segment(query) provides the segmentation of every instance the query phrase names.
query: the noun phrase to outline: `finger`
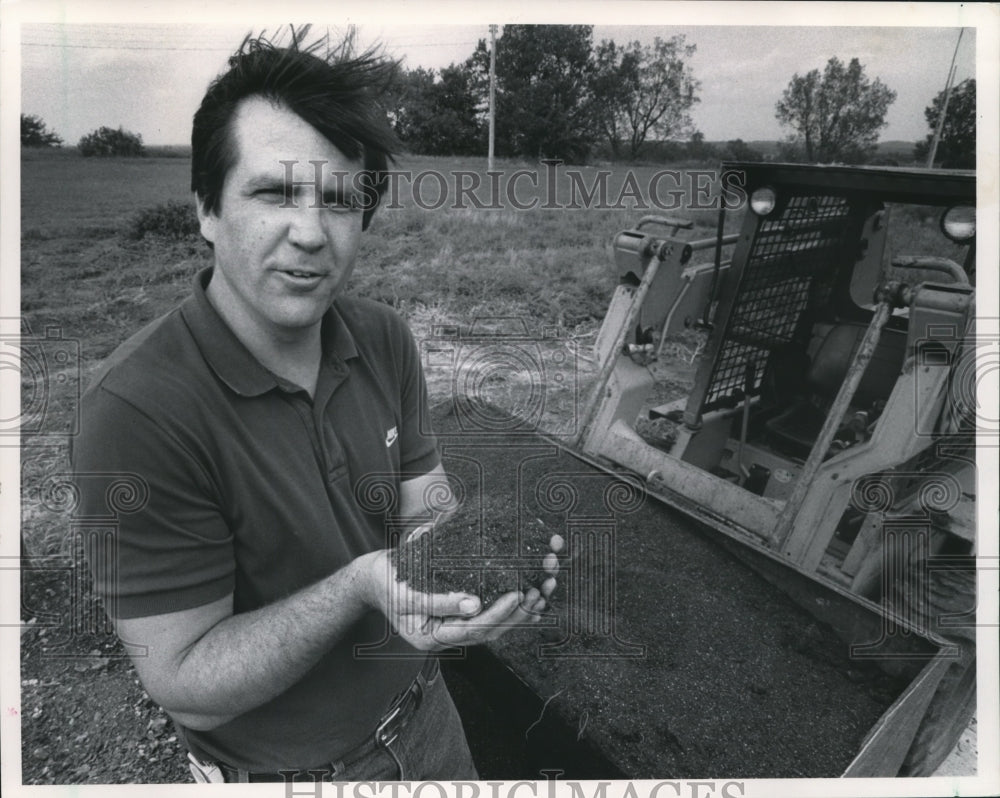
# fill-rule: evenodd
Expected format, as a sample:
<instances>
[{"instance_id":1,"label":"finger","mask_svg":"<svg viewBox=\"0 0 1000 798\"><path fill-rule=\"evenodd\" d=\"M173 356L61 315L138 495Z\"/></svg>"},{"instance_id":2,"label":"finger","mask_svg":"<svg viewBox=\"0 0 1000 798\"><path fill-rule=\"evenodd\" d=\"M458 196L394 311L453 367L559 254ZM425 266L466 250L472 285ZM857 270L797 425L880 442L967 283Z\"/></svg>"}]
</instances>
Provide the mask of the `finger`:
<instances>
[{"instance_id":1,"label":"finger","mask_svg":"<svg viewBox=\"0 0 1000 798\"><path fill-rule=\"evenodd\" d=\"M540 591L532 586L524 596L519 605L522 610L530 613L533 609L534 606L541 596Z\"/></svg>"},{"instance_id":2,"label":"finger","mask_svg":"<svg viewBox=\"0 0 1000 798\"><path fill-rule=\"evenodd\" d=\"M438 641L438 629L443 623L443 619L416 615L405 615L398 618L399 622L396 626L396 631L416 649L424 651L432 651L439 650L446 646Z\"/></svg>"},{"instance_id":3,"label":"finger","mask_svg":"<svg viewBox=\"0 0 1000 798\"><path fill-rule=\"evenodd\" d=\"M547 599L551 596L557 585L557 580L550 577L544 581L541 587L541 593L543 597Z\"/></svg>"},{"instance_id":4,"label":"finger","mask_svg":"<svg viewBox=\"0 0 1000 798\"><path fill-rule=\"evenodd\" d=\"M523 597L520 593L512 592L503 595L477 616L470 618L445 618L435 630L435 639L440 645L447 646L473 645L494 639L514 621L523 624L527 623L530 616L521 610L519 605Z\"/></svg>"},{"instance_id":5,"label":"finger","mask_svg":"<svg viewBox=\"0 0 1000 798\"><path fill-rule=\"evenodd\" d=\"M471 626L494 626L506 620L510 615L518 610L524 599L524 594L513 590L501 596L476 617L465 622Z\"/></svg>"},{"instance_id":6,"label":"finger","mask_svg":"<svg viewBox=\"0 0 1000 798\"><path fill-rule=\"evenodd\" d=\"M558 556L554 553L545 554L542 564L545 571L550 574L556 574L559 570L559 563Z\"/></svg>"},{"instance_id":7,"label":"finger","mask_svg":"<svg viewBox=\"0 0 1000 798\"><path fill-rule=\"evenodd\" d=\"M523 612L527 614L529 622L533 623L538 621L546 606L546 599L538 588L532 588L526 596L520 607Z\"/></svg>"},{"instance_id":8,"label":"finger","mask_svg":"<svg viewBox=\"0 0 1000 798\"><path fill-rule=\"evenodd\" d=\"M406 542L414 541L433 529L433 523L426 523L417 527L409 533L406 539Z\"/></svg>"},{"instance_id":9,"label":"finger","mask_svg":"<svg viewBox=\"0 0 1000 798\"><path fill-rule=\"evenodd\" d=\"M437 617L462 616L473 616L480 612L481 603L478 597L470 594L458 592L428 594L416 591L404 583L396 595L398 612Z\"/></svg>"},{"instance_id":10,"label":"finger","mask_svg":"<svg viewBox=\"0 0 1000 798\"><path fill-rule=\"evenodd\" d=\"M503 606L497 614L498 620L488 631L486 636L488 640L494 640L513 628L528 626L537 621L538 617L534 609L542 598L537 588L531 588L510 610L505 616L501 618L501 612L506 610L509 605Z\"/></svg>"},{"instance_id":11,"label":"finger","mask_svg":"<svg viewBox=\"0 0 1000 798\"><path fill-rule=\"evenodd\" d=\"M550 547L553 552L558 553L563 549L565 542L562 536L555 533L550 539L549 543Z\"/></svg>"}]
</instances>

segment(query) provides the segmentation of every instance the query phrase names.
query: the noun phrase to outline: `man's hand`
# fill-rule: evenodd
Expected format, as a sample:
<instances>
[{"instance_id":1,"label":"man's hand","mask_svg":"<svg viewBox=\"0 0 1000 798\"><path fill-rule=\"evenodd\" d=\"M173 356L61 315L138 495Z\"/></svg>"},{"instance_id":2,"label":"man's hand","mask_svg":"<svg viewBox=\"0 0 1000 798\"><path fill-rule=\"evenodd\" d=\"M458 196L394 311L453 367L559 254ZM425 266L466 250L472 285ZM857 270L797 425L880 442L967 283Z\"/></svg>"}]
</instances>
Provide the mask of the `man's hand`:
<instances>
[{"instance_id":1,"label":"man's hand","mask_svg":"<svg viewBox=\"0 0 1000 798\"><path fill-rule=\"evenodd\" d=\"M372 589L368 594L369 602L386 615L393 627L409 643L419 650L431 650L482 643L496 639L511 629L537 622L557 584L555 577L558 571L558 552L563 548L563 539L557 534L550 539L550 551L543 560L543 568L550 575L539 589L532 588L525 594L515 591L502 595L482 612L479 597L464 593L430 594L414 591L407 584L396 581L396 572L388 551L380 551L367 555Z\"/></svg>"}]
</instances>

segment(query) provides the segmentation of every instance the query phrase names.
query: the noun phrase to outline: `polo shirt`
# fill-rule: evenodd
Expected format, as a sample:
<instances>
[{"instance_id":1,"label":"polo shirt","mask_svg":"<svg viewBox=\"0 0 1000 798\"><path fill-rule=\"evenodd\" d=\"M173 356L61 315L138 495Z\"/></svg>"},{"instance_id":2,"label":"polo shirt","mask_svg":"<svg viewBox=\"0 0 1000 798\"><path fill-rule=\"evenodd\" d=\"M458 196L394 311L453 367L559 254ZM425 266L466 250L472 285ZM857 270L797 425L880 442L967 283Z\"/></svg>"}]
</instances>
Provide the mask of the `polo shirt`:
<instances>
[{"instance_id":1,"label":"polo shirt","mask_svg":"<svg viewBox=\"0 0 1000 798\"><path fill-rule=\"evenodd\" d=\"M99 370L81 400L81 426L72 451L82 518L114 517L111 551L89 557L96 590L111 617L141 617L197 607L233 593L236 614L265 606L323 578L362 554L388 546L387 528L401 479L424 475L440 462L429 424L426 390L416 344L401 318L381 303L340 296L322 320L323 355L314 397L264 368L234 335L206 298L211 268L197 276L192 294L181 306L146 327L118 348ZM358 745L373 730L392 697L413 679L422 662L418 652L390 632L386 618L373 610L301 680L279 696L209 732L179 729L193 752L251 770L320 766ZM113 483L124 475L138 488L132 504L109 513Z\"/></svg>"}]
</instances>

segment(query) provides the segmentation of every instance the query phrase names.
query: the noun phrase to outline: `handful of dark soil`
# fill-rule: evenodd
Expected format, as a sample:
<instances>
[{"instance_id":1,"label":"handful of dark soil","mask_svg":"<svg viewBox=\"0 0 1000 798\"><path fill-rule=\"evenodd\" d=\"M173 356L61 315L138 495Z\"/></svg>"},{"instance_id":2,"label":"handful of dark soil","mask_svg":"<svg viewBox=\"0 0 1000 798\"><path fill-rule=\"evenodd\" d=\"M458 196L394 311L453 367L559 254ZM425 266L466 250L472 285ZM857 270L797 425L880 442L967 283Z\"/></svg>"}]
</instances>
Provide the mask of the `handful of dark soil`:
<instances>
[{"instance_id":1,"label":"handful of dark soil","mask_svg":"<svg viewBox=\"0 0 1000 798\"><path fill-rule=\"evenodd\" d=\"M531 587L539 588L549 575L542 568L542 560L550 550L549 541L553 533L539 518L519 525L516 511L509 507L485 506L481 512L477 505L459 511L453 518L417 538L402 542L392 553L392 561L397 571L397 579L416 591L428 593L466 592L479 596L485 607L507 592L519 590L526 593Z\"/></svg>"}]
</instances>

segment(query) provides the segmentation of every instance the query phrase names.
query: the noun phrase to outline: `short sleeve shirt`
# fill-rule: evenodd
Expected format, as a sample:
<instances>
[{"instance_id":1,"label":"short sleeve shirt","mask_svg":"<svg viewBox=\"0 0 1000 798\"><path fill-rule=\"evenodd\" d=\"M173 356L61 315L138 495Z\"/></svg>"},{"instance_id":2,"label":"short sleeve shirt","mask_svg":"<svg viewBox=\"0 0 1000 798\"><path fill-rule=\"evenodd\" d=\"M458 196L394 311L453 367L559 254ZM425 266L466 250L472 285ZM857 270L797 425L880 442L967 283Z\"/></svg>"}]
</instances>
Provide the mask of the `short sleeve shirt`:
<instances>
[{"instance_id":1,"label":"short sleeve shirt","mask_svg":"<svg viewBox=\"0 0 1000 798\"><path fill-rule=\"evenodd\" d=\"M114 518L111 550L90 560L97 590L112 617L142 617L193 608L232 594L236 614L263 607L327 576L360 555L391 544L391 519L401 480L427 473L440 462L428 418L427 396L417 347L404 323L384 304L341 296L322 320L323 356L314 397L264 368L231 332L204 294L212 270L198 276L191 298L122 345L100 369L82 399L80 433L72 449L82 518ZM250 770L319 766L355 746L372 730L394 694L407 685L421 665L418 653L390 632L385 617L372 611L299 682L271 701L209 732L181 730L194 751ZM137 490L129 507L109 509L111 485L123 479Z\"/></svg>"}]
</instances>

